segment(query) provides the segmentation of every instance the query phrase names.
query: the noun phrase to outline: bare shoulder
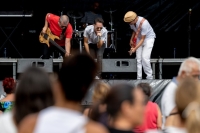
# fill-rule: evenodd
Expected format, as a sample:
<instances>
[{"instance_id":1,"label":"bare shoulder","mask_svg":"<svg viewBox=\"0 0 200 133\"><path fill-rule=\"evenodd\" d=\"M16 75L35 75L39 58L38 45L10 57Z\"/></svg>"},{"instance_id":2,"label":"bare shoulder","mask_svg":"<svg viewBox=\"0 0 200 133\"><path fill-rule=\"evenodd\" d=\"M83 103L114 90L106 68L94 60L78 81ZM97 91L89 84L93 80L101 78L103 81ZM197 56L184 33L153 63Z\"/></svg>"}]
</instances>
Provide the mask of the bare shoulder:
<instances>
[{"instance_id":1,"label":"bare shoulder","mask_svg":"<svg viewBox=\"0 0 200 133\"><path fill-rule=\"evenodd\" d=\"M93 121L89 121L87 125L86 126L86 133L95 133L93 132L98 133L109 133L107 129L102 125L98 123Z\"/></svg>"},{"instance_id":2,"label":"bare shoulder","mask_svg":"<svg viewBox=\"0 0 200 133\"><path fill-rule=\"evenodd\" d=\"M39 114L32 114L30 115L29 115L22 120L19 125L18 129L18 133L32 133L35 127L37 121L38 115Z\"/></svg>"}]
</instances>

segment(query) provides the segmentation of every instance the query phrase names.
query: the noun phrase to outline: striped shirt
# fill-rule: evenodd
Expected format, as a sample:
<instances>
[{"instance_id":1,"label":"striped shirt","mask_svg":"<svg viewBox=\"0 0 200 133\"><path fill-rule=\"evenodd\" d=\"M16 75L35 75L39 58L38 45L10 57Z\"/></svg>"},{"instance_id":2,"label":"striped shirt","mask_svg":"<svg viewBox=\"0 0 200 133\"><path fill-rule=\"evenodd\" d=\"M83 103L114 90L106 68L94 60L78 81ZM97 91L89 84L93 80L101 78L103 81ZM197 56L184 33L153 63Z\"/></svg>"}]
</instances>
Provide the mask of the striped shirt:
<instances>
[{"instance_id":1,"label":"striped shirt","mask_svg":"<svg viewBox=\"0 0 200 133\"><path fill-rule=\"evenodd\" d=\"M87 38L88 38L88 44L92 43L95 44L98 42L98 38L94 30L94 25L89 25L91 26L87 26L84 32L83 36ZM101 36L102 34L101 39L102 41L106 42L107 38L107 32L108 32L106 28L104 26L103 29L101 31Z\"/></svg>"}]
</instances>

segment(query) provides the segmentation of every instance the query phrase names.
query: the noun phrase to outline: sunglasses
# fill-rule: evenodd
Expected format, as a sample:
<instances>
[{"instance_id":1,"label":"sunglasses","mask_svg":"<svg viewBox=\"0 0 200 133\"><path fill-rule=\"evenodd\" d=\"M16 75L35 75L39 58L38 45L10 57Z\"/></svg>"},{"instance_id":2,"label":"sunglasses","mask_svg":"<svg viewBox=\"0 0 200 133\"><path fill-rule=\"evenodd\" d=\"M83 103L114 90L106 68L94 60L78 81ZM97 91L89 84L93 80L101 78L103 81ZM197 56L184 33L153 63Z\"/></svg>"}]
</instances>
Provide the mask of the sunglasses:
<instances>
[{"instance_id":1,"label":"sunglasses","mask_svg":"<svg viewBox=\"0 0 200 133\"><path fill-rule=\"evenodd\" d=\"M95 29L99 29L102 30L104 28L102 27L98 27Z\"/></svg>"}]
</instances>

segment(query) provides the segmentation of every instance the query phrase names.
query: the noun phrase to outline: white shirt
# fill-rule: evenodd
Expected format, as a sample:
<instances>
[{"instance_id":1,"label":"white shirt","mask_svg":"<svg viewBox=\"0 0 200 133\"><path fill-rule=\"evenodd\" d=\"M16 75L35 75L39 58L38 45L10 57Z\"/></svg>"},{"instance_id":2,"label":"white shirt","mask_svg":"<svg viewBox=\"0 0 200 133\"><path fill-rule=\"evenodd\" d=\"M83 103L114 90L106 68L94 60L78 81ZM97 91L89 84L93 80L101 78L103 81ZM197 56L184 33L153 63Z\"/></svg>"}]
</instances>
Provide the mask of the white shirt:
<instances>
[{"instance_id":1,"label":"white shirt","mask_svg":"<svg viewBox=\"0 0 200 133\"><path fill-rule=\"evenodd\" d=\"M12 112L7 112L0 115L0 133L17 133L17 129L13 121L13 117Z\"/></svg>"},{"instance_id":2,"label":"white shirt","mask_svg":"<svg viewBox=\"0 0 200 133\"><path fill-rule=\"evenodd\" d=\"M163 131L159 130L149 130L144 133L187 133L187 130L184 128L168 127L166 127Z\"/></svg>"},{"instance_id":3,"label":"white shirt","mask_svg":"<svg viewBox=\"0 0 200 133\"><path fill-rule=\"evenodd\" d=\"M4 95L0 95L0 100L1 100L6 97Z\"/></svg>"},{"instance_id":4,"label":"white shirt","mask_svg":"<svg viewBox=\"0 0 200 133\"><path fill-rule=\"evenodd\" d=\"M176 106L175 101L175 96L177 87L177 83L173 81L174 80L176 79L173 79L168 85L165 89L161 99L161 110L163 117L163 126L165 123L165 119L171 112L175 107Z\"/></svg>"},{"instance_id":5,"label":"white shirt","mask_svg":"<svg viewBox=\"0 0 200 133\"><path fill-rule=\"evenodd\" d=\"M187 130L184 128L171 127L167 127L164 129L166 133L187 133Z\"/></svg>"},{"instance_id":6,"label":"white shirt","mask_svg":"<svg viewBox=\"0 0 200 133\"><path fill-rule=\"evenodd\" d=\"M145 40L150 39L156 38L156 37L155 33L153 29L149 23L148 20L145 20L142 25L140 33L139 32L137 40L140 40L141 36L142 35L146 35ZM136 23L136 28L135 25L130 25L131 29L135 31L136 32L139 26L141 21L142 21L143 17L138 16L138 21Z\"/></svg>"},{"instance_id":7,"label":"white shirt","mask_svg":"<svg viewBox=\"0 0 200 133\"><path fill-rule=\"evenodd\" d=\"M41 111L38 116L37 123L34 130L34 133L85 133L85 125L87 124L88 120L82 113L64 108L53 107L49 107Z\"/></svg>"},{"instance_id":8,"label":"white shirt","mask_svg":"<svg viewBox=\"0 0 200 133\"><path fill-rule=\"evenodd\" d=\"M93 43L91 44L96 44L98 42L98 38L94 30L94 25L89 25L91 26L87 26L84 32L83 36L88 38L88 44ZM102 30L101 29L101 33L102 37L101 35L101 40L105 42L107 41L107 32L108 32L104 26Z\"/></svg>"}]
</instances>

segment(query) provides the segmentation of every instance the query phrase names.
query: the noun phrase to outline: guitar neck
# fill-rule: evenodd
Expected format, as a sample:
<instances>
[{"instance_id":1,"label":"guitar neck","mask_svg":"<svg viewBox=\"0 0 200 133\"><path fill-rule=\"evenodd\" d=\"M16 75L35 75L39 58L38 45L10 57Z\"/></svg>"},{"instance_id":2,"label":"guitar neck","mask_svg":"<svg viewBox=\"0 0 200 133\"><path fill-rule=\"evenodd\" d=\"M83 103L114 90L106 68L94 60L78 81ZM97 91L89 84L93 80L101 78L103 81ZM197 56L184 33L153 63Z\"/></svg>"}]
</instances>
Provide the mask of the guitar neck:
<instances>
[{"instance_id":1,"label":"guitar neck","mask_svg":"<svg viewBox=\"0 0 200 133\"><path fill-rule=\"evenodd\" d=\"M60 50L64 55L66 52L63 48L54 41L51 39L49 39L49 42L54 46Z\"/></svg>"}]
</instances>

